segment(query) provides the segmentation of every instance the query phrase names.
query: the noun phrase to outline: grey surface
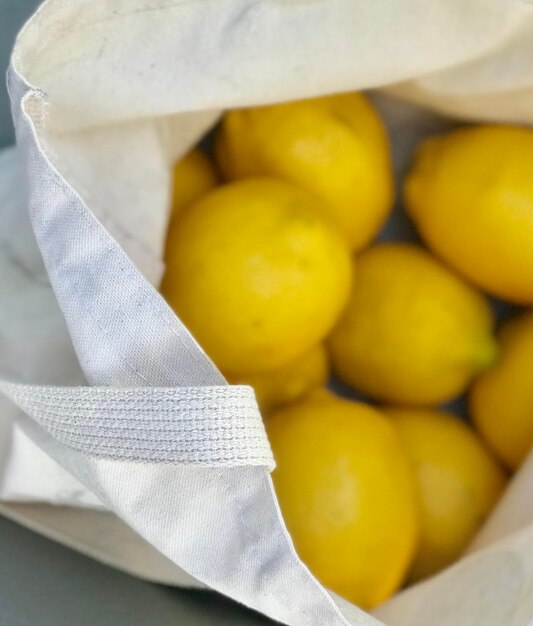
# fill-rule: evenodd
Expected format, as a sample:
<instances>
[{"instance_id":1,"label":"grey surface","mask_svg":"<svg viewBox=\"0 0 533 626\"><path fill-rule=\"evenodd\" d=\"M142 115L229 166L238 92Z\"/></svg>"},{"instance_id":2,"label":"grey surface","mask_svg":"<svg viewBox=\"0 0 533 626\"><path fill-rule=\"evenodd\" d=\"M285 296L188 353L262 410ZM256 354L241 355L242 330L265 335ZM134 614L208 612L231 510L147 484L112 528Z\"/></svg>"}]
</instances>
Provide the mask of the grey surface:
<instances>
[{"instance_id":1,"label":"grey surface","mask_svg":"<svg viewBox=\"0 0 533 626\"><path fill-rule=\"evenodd\" d=\"M272 622L245 609L214 593L199 591L182 590L149 584L125 575L21 528L0 517L0 625L5 626L206 626L264 626Z\"/></svg>"},{"instance_id":2,"label":"grey surface","mask_svg":"<svg viewBox=\"0 0 533 626\"><path fill-rule=\"evenodd\" d=\"M0 517L0 626L210 626L262 626L273 623L214 593L173 589L143 582L107 567L39 536ZM17 31L38 4L35 0L0 0L0 67L4 73ZM14 138L5 83L3 78L0 87L0 147L14 143Z\"/></svg>"},{"instance_id":3,"label":"grey surface","mask_svg":"<svg viewBox=\"0 0 533 626\"><path fill-rule=\"evenodd\" d=\"M2 78L0 86L0 147L8 145L14 142L14 136L9 108L9 103L6 90L4 76L8 63L11 49L16 35L19 29L32 12L39 3L35 0L0 0L0 67L2 74Z\"/></svg>"}]
</instances>

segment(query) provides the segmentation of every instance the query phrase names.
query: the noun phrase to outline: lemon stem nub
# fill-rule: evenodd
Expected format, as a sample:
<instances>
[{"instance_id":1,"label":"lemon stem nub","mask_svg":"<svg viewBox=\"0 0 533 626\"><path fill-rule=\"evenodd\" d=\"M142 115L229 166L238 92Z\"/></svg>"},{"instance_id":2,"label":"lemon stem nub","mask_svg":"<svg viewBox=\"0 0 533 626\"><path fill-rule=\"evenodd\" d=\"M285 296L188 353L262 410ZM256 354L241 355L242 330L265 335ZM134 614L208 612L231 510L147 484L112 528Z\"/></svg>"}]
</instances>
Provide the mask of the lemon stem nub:
<instances>
[{"instance_id":1,"label":"lemon stem nub","mask_svg":"<svg viewBox=\"0 0 533 626\"><path fill-rule=\"evenodd\" d=\"M492 367L498 359L499 355L499 346L493 337L488 337L481 345L477 355L477 361L479 365L479 371L484 371Z\"/></svg>"}]
</instances>

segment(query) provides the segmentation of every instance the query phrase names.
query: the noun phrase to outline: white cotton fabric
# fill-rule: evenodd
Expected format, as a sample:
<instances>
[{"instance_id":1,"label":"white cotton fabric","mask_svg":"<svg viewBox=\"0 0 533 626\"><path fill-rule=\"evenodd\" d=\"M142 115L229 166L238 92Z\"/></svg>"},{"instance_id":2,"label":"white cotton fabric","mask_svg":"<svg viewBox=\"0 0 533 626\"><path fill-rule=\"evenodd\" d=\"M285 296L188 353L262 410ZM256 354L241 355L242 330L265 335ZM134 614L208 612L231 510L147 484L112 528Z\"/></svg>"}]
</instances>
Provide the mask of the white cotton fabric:
<instances>
[{"instance_id":1,"label":"white cotton fabric","mask_svg":"<svg viewBox=\"0 0 533 626\"><path fill-rule=\"evenodd\" d=\"M250 387L233 385L165 388L147 387L125 388L95 387L48 387L0 382L0 391L60 443L95 457L115 460L202 466L263 466L273 471L274 462L253 391Z\"/></svg>"},{"instance_id":2,"label":"white cotton fabric","mask_svg":"<svg viewBox=\"0 0 533 626\"><path fill-rule=\"evenodd\" d=\"M382 623L324 590L299 560L280 516L269 473L272 464L265 435L249 391L226 413L223 404L232 393L213 364L154 289L162 274L162 250L167 220L171 163L213 126L223 109L376 86L459 118L533 122L532 5L509 0L450 0L429 3L419 0L358 3L345 0L80 0L75 3L48 0L26 26L17 41L8 78L28 200L19 195L17 156L3 157L5 206L0 208L0 261L3 267L0 310L11 332L0 331L5 350L0 358L3 387L27 413L2 402L5 419L0 436L3 452L2 497L85 506L75 511L37 505L3 504L5 514L128 571L158 581L209 586L288 625L373 625ZM533 615L529 591L533 581L533 511L523 505L533 481L532 463L524 467L470 556L440 576L399 595L377 613L390 626L524 626ZM385 101L402 150L435 126L431 118ZM22 460L29 457L50 483L22 479ZM220 434L221 414L228 437L219 456L212 452ZM157 396L169 408L166 413L149 401ZM115 415L101 395L120 407ZM165 415L165 429L153 427ZM198 394L210 400L195 406Z\"/></svg>"},{"instance_id":3,"label":"white cotton fabric","mask_svg":"<svg viewBox=\"0 0 533 626\"><path fill-rule=\"evenodd\" d=\"M27 188L22 159L15 148L0 151L0 376L8 379L39 384L74 385L86 384L58 305L47 276L31 227L27 210ZM97 498L64 470L25 435L16 423L17 408L0 394L0 410L3 418L0 422L0 499L8 501L31 501L40 500L56 504L69 504L102 507Z\"/></svg>"}]
</instances>

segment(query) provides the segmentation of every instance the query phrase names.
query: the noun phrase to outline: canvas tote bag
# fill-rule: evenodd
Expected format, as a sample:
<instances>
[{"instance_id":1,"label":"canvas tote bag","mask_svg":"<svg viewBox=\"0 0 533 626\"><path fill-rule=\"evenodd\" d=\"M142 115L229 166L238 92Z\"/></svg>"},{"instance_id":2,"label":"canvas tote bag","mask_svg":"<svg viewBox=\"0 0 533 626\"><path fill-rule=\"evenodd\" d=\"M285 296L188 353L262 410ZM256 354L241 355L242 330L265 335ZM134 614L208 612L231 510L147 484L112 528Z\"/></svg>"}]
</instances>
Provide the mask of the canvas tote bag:
<instances>
[{"instance_id":1,"label":"canvas tote bag","mask_svg":"<svg viewBox=\"0 0 533 626\"><path fill-rule=\"evenodd\" d=\"M281 518L269 474L274 463L252 390L229 385L155 290L163 270L161 259L168 214L171 164L212 127L225 109L373 87L455 118L532 123L533 117L533 5L518 0L476 0L355 2L347 0L84 0L47 0L25 26L16 43L7 79L19 147L0 156L0 310L2 314L1 393L2 513L129 572L160 582L211 587L287 625L526 626L533 617L533 459L524 465L468 555L449 570L398 595L370 616L323 589L299 560ZM401 152L438 125L433 116L385 98L381 103Z\"/></svg>"}]
</instances>

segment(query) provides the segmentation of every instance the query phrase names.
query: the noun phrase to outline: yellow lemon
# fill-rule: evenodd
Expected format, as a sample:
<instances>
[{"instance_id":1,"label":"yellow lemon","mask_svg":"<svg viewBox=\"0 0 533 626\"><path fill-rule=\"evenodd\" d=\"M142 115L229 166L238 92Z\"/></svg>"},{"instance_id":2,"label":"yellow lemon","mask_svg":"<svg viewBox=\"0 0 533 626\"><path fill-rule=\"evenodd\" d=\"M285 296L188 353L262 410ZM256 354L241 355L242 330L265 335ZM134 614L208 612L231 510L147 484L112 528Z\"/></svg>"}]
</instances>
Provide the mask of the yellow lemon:
<instances>
[{"instance_id":1,"label":"yellow lemon","mask_svg":"<svg viewBox=\"0 0 533 626\"><path fill-rule=\"evenodd\" d=\"M329 342L334 370L343 381L364 393L381 400L406 405L429 405L444 402L460 394L474 375L491 364L496 356L496 344L491 334L493 322L491 310L485 298L420 247L412 244L388 243L369 248L359 256L357 279L345 312L333 332Z\"/></svg>"},{"instance_id":2,"label":"yellow lemon","mask_svg":"<svg viewBox=\"0 0 533 626\"><path fill-rule=\"evenodd\" d=\"M267 418L266 425L277 465L273 478L282 513L299 554L314 574L324 585L364 608L368 609L385 600L400 586L413 558L417 540L419 519L416 480L403 446L393 427L380 411L368 405L338 398L324 391L313 392L303 400L284 407Z\"/></svg>"},{"instance_id":3,"label":"yellow lemon","mask_svg":"<svg viewBox=\"0 0 533 626\"><path fill-rule=\"evenodd\" d=\"M217 176L215 171L207 156L198 149L194 149L175 164L173 174L172 210L173 214L178 212L198 199L212 189L217 185Z\"/></svg>"},{"instance_id":4,"label":"yellow lemon","mask_svg":"<svg viewBox=\"0 0 533 626\"><path fill-rule=\"evenodd\" d=\"M329 372L329 367L327 353L323 344L319 344L287 365L274 371L252 375L244 378L229 379L232 384L247 384L253 387L260 408L265 413L300 398L316 387L320 387L326 384Z\"/></svg>"},{"instance_id":5,"label":"yellow lemon","mask_svg":"<svg viewBox=\"0 0 533 626\"><path fill-rule=\"evenodd\" d=\"M500 357L493 367L476 379L469 395L469 404L473 419L477 427L490 446L508 467L516 470L533 446L533 312L529 311L505 323L498 334L500 349Z\"/></svg>"},{"instance_id":6,"label":"yellow lemon","mask_svg":"<svg viewBox=\"0 0 533 626\"><path fill-rule=\"evenodd\" d=\"M337 231L319 217L315 199L312 195L287 183L271 179L248 179L217 188L182 213L174 223L168 239L166 252L167 268L161 288L168 301L202 346L224 373L235 376L267 371L285 366L322 340L336 321L347 299L351 278L351 267L348 249Z\"/></svg>"},{"instance_id":7,"label":"yellow lemon","mask_svg":"<svg viewBox=\"0 0 533 626\"><path fill-rule=\"evenodd\" d=\"M431 575L450 564L461 555L498 499L505 485L505 475L471 428L452 414L428 409L386 409L385 414L390 417L402 440L416 471L421 502L421 537L417 553L410 576L412 581Z\"/></svg>"},{"instance_id":8,"label":"yellow lemon","mask_svg":"<svg viewBox=\"0 0 533 626\"><path fill-rule=\"evenodd\" d=\"M444 136L431 139L422 145L405 185L405 199L409 213L425 241L439 256L474 283L500 298L520 303L533 303L533 179L530 166L533 161L533 130L506 126L480 126L461 129Z\"/></svg>"},{"instance_id":9,"label":"yellow lemon","mask_svg":"<svg viewBox=\"0 0 533 626\"><path fill-rule=\"evenodd\" d=\"M229 180L258 175L272 175L297 184L315 193L322 202L322 210L343 232L352 248L360 248L369 242L379 229L391 208L393 195L393 181L387 136L384 126L369 101L361 94L352 93L228 112L223 120L216 144L217 161L222 172Z\"/></svg>"}]
</instances>

